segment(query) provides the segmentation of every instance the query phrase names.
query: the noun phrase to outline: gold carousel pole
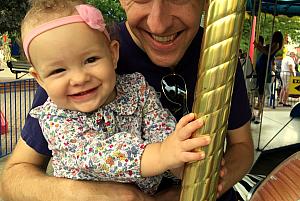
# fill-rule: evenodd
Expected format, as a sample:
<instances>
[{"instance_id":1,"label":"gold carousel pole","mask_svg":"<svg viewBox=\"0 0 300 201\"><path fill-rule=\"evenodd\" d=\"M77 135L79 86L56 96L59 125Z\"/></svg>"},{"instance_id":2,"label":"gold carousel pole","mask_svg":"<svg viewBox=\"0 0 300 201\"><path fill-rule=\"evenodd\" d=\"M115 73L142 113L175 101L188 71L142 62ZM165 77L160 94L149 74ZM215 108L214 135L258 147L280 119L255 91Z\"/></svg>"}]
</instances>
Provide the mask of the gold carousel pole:
<instances>
[{"instance_id":1,"label":"gold carousel pole","mask_svg":"<svg viewBox=\"0 0 300 201\"><path fill-rule=\"evenodd\" d=\"M200 162L188 163L185 167L180 201L212 201L216 200L217 187L219 176L219 168L221 159L223 155L225 138L227 131L227 121L229 114L232 90L234 82L234 77L237 64L238 54L243 22L245 13L245 0L208 0L208 11L205 12L204 33L202 44L201 54L199 63L198 80L196 85L194 106L192 111L197 114L199 118L205 118L205 126L197 131L194 135L210 135L212 140L211 144L207 147L202 149L206 154L206 158Z\"/></svg>"}]
</instances>

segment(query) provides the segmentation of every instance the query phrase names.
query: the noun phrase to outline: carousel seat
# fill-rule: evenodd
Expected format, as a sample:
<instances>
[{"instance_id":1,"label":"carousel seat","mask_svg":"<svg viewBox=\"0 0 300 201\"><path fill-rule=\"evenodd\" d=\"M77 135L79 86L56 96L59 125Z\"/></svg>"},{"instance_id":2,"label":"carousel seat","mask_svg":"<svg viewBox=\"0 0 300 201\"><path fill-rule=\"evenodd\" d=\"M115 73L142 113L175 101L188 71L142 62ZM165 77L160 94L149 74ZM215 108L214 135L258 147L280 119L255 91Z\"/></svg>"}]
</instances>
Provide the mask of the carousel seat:
<instances>
[{"instance_id":1,"label":"carousel seat","mask_svg":"<svg viewBox=\"0 0 300 201\"><path fill-rule=\"evenodd\" d=\"M264 180L257 188L251 197L250 201L296 201L300 200L300 151L295 153L287 159L278 165Z\"/></svg>"}]
</instances>

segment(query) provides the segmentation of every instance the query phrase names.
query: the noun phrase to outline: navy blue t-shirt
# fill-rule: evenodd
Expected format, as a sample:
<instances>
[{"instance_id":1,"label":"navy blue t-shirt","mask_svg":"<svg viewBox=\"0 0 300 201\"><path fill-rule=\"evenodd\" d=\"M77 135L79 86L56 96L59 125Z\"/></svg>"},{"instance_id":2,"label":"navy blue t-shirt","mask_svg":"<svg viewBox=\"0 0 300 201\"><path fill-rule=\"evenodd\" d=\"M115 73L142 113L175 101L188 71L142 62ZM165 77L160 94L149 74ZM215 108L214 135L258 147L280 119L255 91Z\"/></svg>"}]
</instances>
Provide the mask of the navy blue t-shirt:
<instances>
[{"instance_id":1,"label":"navy blue t-shirt","mask_svg":"<svg viewBox=\"0 0 300 201\"><path fill-rule=\"evenodd\" d=\"M146 79L155 89L158 93L162 94L161 81L162 77L175 71L176 73L181 75L185 80L188 92L188 106L190 111L192 111L194 96L195 85L197 80L197 72L200 53L200 47L203 30L201 27L182 59L173 70L153 64L146 54L135 44L126 28L125 23L121 23L119 27L120 29L119 37L120 41L120 56L117 69L117 73L120 74L138 72L142 73ZM231 108L228 123L228 129L230 130L235 129L240 127L250 120L251 116L251 111L249 105L242 69L240 65L238 65L233 92ZM22 131L22 138L27 144L38 152L45 155L52 156L51 152L48 148L48 144L43 136L41 129L37 120L28 115L25 125ZM48 96L44 90L39 87L33 103L33 107L39 106L45 102ZM168 108L170 105L166 98L161 94L161 101L164 107ZM232 191L227 192L228 196L224 195L223 201L232 201Z\"/></svg>"}]
</instances>

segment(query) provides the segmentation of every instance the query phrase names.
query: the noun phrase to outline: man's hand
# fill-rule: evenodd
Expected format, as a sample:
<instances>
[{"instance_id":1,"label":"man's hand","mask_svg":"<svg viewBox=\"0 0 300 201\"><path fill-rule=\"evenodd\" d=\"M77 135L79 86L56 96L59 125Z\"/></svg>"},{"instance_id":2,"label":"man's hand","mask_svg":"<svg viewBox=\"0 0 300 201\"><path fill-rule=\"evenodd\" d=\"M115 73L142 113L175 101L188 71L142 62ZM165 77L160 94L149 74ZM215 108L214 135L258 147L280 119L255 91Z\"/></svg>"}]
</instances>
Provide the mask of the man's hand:
<instances>
[{"instance_id":1,"label":"man's hand","mask_svg":"<svg viewBox=\"0 0 300 201\"><path fill-rule=\"evenodd\" d=\"M158 193L155 196L155 201L178 201L180 197L180 186L172 186L172 187L168 189Z\"/></svg>"},{"instance_id":2,"label":"man's hand","mask_svg":"<svg viewBox=\"0 0 300 201\"><path fill-rule=\"evenodd\" d=\"M225 166L225 160L226 159L222 158L220 170L219 177L220 177L219 179L219 183L217 189L217 198L218 198L223 194L224 186L224 179L223 179L227 173L227 170Z\"/></svg>"},{"instance_id":3,"label":"man's hand","mask_svg":"<svg viewBox=\"0 0 300 201\"><path fill-rule=\"evenodd\" d=\"M224 157L225 162L222 162L220 173L219 190L218 188L219 197L238 182L244 177L251 167L253 162L254 148L252 139L251 134L250 126L250 122L248 122L241 127L234 130L228 130L227 141L226 151L223 157Z\"/></svg>"}]
</instances>

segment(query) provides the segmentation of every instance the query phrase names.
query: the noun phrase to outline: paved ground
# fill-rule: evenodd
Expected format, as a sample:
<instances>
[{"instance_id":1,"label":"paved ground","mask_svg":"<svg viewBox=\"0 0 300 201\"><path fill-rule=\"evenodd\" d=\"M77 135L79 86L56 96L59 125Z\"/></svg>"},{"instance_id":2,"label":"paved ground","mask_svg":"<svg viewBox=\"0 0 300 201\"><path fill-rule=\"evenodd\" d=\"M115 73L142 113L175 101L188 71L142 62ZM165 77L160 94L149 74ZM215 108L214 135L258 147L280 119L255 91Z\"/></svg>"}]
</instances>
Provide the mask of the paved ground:
<instances>
[{"instance_id":1,"label":"paved ground","mask_svg":"<svg viewBox=\"0 0 300 201\"><path fill-rule=\"evenodd\" d=\"M0 71L0 82L3 81L14 80L15 78L15 74L10 72L10 69L8 68L7 67L3 62L1 62L0 67L0 69L5 69L2 71ZM28 74L23 77L21 78L33 78ZM23 73L18 74L20 75Z\"/></svg>"}]
</instances>

